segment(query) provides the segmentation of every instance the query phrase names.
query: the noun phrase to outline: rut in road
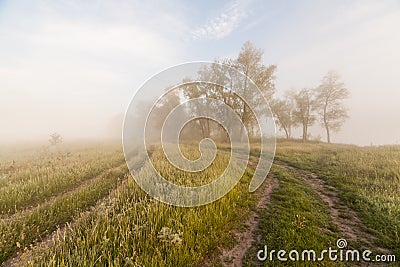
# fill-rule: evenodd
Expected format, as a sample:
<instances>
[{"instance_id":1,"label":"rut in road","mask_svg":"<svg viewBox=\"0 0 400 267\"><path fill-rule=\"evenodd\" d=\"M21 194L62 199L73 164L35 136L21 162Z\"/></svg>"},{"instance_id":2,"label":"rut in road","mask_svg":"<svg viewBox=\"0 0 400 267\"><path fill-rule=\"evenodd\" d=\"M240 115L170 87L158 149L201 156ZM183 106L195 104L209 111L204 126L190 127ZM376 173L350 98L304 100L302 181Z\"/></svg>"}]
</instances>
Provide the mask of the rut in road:
<instances>
[{"instance_id":1,"label":"rut in road","mask_svg":"<svg viewBox=\"0 0 400 267\"><path fill-rule=\"evenodd\" d=\"M258 228L260 217L257 211L265 210L270 200L271 195L274 190L279 187L279 181L275 176L270 176L267 180L260 193L260 199L259 199L256 207L256 211L252 211L249 218L244 224L246 231L243 232L235 231L234 234L236 236L237 244L231 249L223 249L220 258L223 266L230 266L235 267L242 266L242 262L245 255L247 251L256 240L255 236L255 232Z\"/></svg>"},{"instance_id":2,"label":"rut in road","mask_svg":"<svg viewBox=\"0 0 400 267\"><path fill-rule=\"evenodd\" d=\"M56 239L67 234L72 228L73 220L67 222L63 225L47 235L42 240L38 242L32 247L23 252L19 252L1 264L0 265L2 267L7 267L20 266L24 264L24 261L28 261L32 256L35 250L43 250L54 245ZM45 202L45 206L46 205L50 204L83 188L98 179L103 175L123 168L127 165L124 163L110 169L106 170L95 176L91 178L86 180L78 186L72 190L63 193L53 198L49 201ZM112 189L110 193L97 200L95 205L88 207L88 209L81 214L95 212L97 207L105 204L111 193L116 191L123 186L123 182L115 187L117 188ZM31 212L41 207L39 206L30 209Z\"/></svg>"},{"instance_id":3,"label":"rut in road","mask_svg":"<svg viewBox=\"0 0 400 267\"><path fill-rule=\"evenodd\" d=\"M18 220L18 219L28 215L29 214L36 211L42 207L48 205L50 205L55 202L73 193L78 191L92 183L103 175L109 172L117 170L126 166L126 163L122 163L109 169L104 170L93 176L89 178L84 180L76 185L77 186L72 186L66 190L59 193L47 199L45 199L41 202L32 207L26 208L6 217L4 215L0 217L0 222L6 223L14 220Z\"/></svg>"},{"instance_id":4,"label":"rut in road","mask_svg":"<svg viewBox=\"0 0 400 267\"><path fill-rule=\"evenodd\" d=\"M280 168L295 174L304 182L311 187L328 206L328 210L332 219L333 223L339 227L341 233L346 240L354 244L359 243L363 249L375 249L386 254L391 253L387 248L380 247L375 244L376 237L365 231L366 227L355 211L343 203L338 196L338 190L334 187L328 185L313 172L298 169L283 163L274 164ZM328 231L327 229L321 229Z\"/></svg>"}]
</instances>

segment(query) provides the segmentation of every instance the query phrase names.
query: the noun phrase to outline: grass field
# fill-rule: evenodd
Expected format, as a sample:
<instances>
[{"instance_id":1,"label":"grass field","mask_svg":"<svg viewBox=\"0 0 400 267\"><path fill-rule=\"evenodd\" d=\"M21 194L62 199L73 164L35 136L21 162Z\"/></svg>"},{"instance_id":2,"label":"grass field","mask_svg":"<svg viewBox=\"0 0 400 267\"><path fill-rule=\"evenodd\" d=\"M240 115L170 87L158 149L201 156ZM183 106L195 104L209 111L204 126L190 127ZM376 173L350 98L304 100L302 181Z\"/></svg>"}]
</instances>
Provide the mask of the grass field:
<instances>
[{"instance_id":1,"label":"grass field","mask_svg":"<svg viewBox=\"0 0 400 267\"><path fill-rule=\"evenodd\" d=\"M336 239L345 238L350 249L370 249L375 254L395 255L400 260L400 147L358 147L349 145L305 144L294 141L279 141L274 164L265 184L255 193L251 194L247 192L257 158L253 156L243 177L233 190L221 199L208 205L192 208L174 207L157 201L146 195L137 185L127 169L120 144L107 144L87 146L65 145L51 149L38 148L20 153L4 153L0 159L0 261L3 265L52 266L232 266L238 263L245 266L318 266L350 266L345 262L331 262L326 259L320 262L281 262L276 259L261 261L255 255L267 244L272 250L311 249L318 251L336 246ZM190 185L206 183L213 180L221 173L229 158L227 150L219 152L213 164L200 174L185 175L167 163L160 148L156 147L150 156L161 174L178 184ZM144 156L139 154L135 156L136 175L146 171ZM185 155L195 158L198 154L197 148L188 145L183 148ZM275 185L262 207L258 203L266 194L270 181L275 181ZM244 258L237 259L229 252L244 249Z\"/></svg>"}]
</instances>

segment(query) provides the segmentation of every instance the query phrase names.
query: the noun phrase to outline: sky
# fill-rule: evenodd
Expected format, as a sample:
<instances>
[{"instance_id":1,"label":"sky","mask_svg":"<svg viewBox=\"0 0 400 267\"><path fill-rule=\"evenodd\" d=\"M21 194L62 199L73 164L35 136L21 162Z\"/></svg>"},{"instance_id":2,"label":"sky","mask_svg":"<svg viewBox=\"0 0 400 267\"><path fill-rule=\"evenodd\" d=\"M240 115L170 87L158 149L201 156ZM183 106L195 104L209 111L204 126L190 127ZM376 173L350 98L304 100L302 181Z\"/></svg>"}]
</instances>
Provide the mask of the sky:
<instances>
[{"instance_id":1,"label":"sky","mask_svg":"<svg viewBox=\"0 0 400 267\"><path fill-rule=\"evenodd\" d=\"M240 0L236 1L108 1L102 0L80 1L52 1L48 0L28 1L0 1L0 140L10 140L47 139L52 132L58 132L66 138L80 138L102 137L107 135L113 122L125 111L136 90L150 77L168 67L185 62L196 61L211 61L217 58L236 57L245 41L251 41L255 46L264 50L263 63L277 65L276 80L276 96L282 96L286 90L316 87L328 70L334 70L340 74L351 96L345 103L350 117L339 132L333 135L333 142L363 145L400 144L400 49L400 2L395 0L286 1ZM324 132L313 126L312 135L324 137Z\"/></svg>"}]
</instances>

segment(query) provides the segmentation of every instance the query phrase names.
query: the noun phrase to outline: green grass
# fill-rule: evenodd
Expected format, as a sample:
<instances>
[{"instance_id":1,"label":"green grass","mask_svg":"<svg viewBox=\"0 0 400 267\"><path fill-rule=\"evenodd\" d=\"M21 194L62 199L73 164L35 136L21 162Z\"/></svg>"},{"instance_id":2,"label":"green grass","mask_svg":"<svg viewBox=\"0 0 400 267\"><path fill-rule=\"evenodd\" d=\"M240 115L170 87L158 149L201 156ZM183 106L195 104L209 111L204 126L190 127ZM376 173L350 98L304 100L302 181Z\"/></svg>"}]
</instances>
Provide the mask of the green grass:
<instances>
[{"instance_id":1,"label":"green grass","mask_svg":"<svg viewBox=\"0 0 400 267\"><path fill-rule=\"evenodd\" d=\"M100 151L96 149L92 149L77 153L58 153L46 159L41 158L34 160L30 160L22 167L16 167L9 169L2 169L6 178L0 179L4 182L0 188L0 215L11 215L17 212L34 206L61 193L66 192L77 187L82 183L91 178L97 175L103 171L124 163L124 159L120 151L116 150L106 151Z\"/></svg>"},{"instance_id":2,"label":"green grass","mask_svg":"<svg viewBox=\"0 0 400 267\"><path fill-rule=\"evenodd\" d=\"M43 204L29 213L7 220L0 221L0 247L2 248L0 256L0 262L4 261L17 252L25 249L58 228L60 226L71 220L90 207L94 205L96 201L107 195L109 191L116 187L118 183L124 176L127 172L126 168L113 171L101 175L86 186L66 194L60 198L48 203Z\"/></svg>"},{"instance_id":3,"label":"green grass","mask_svg":"<svg viewBox=\"0 0 400 267\"><path fill-rule=\"evenodd\" d=\"M314 249L319 257L318 252L335 246L335 242L339 236L337 228L332 222L325 204L311 188L306 185L296 176L286 171L273 167L272 172L274 176L278 178L280 184L279 188L274 191L271 198L271 202L266 210L261 212L261 218L257 234L262 237L260 242L256 244L247 252L244 266L315 266L315 263L306 261L294 262L295 261L282 262L277 260L276 255L271 261L268 257L263 263L256 258L256 253L267 245L268 251L275 250L284 250L288 252L294 249L300 252L305 249ZM338 266L337 263L333 263L326 260L319 263L325 266Z\"/></svg>"},{"instance_id":4,"label":"green grass","mask_svg":"<svg viewBox=\"0 0 400 267\"><path fill-rule=\"evenodd\" d=\"M191 208L175 207L156 201L145 195L132 179L110 197L109 202L113 204L95 213L81 217L77 220L67 238L59 240L54 247L50 248L42 254L38 253L35 258L26 263L34 265L46 262L46 265L57 266L93 265L94 264L116 266L175 266L202 265L206 258L212 259L217 256L219 248L231 244L234 240L231 231L245 216L254 204L254 195L249 195L247 191L249 181L252 173L248 170L245 175L235 188L223 198L208 205ZM220 168L218 164L211 166L210 175ZM160 171L169 173L170 169L165 168ZM153 157L158 157L158 153L154 153ZM223 161L223 157L216 160Z\"/></svg>"},{"instance_id":5,"label":"green grass","mask_svg":"<svg viewBox=\"0 0 400 267\"><path fill-rule=\"evenodd\" d=\"M248 168L240 181L226 196L208 205L191 208L174 207L157 201L144 193L127 173L126 166L106 172L123 161L123 155L120 148L114 145L69 149L65 147L56 151L28 152L19 158L16 153L1 156L0 169L0 232L0 263L32 246L32 255L23 255L24 264L30 266L105 266L201 266L205 264L219 266L222 262L218 259L222 247L232 247L238 242L231 231L246 231L242 224L255 208L258 195L248 193L249 182L252 177L252 170ZM313 249L317 251L333 247L340 236L338 225L333 224L326 205L312 189L301 178L301 170L314 172L328 184L336 188L341 201L356 211L370 233L376 237L377 244L394 252L399 260L400 199L400 147L364 148L345 145L329 145L321 143L304 144L297 142L279 141L276 160L294 167L294 172L273 167L271 172L280 182L280 186L271 194L271 202L264 211L259 211L261 219L258 232L262 239L246 253L245 262L247 266L287 266L277 261L259 262L256 258L257 251L267 244L269 249ZM229 159L228 148L219 144L222 149L208 169L202 172L188 175L168 164L159 147L153 148L151 157L152 161L161 174L174 183L189 186L204 184L213 180L222 173ZM34 246L68 222L67 231L54 234L54 246ZM186 157L194 159L200 156L196 146L187 143L181 147ZM145 174L148 163L143 165L143 154L133 158L135 169L141 168L135 175ZM254 145L251 152L252 160L256 162L259 149ZM337 263L323 261L320 266L337 266ZM296 266L316 266L308 262L299 262ZM341 218L350 218L343 208L340 214ZM356 248L360 244L350 244Z\"/></svg>"},{"instance_id":6,"label":"green grass","mask_svg":"<svg viewBox=\"0 0 400 267\"><path fill-rule=\"evenodd\" d=\"M370 233L376 236L376 244L393 251L397 258L400 258L400 163L400 147L396 146L380 147L356 147L352 146L319 144L315 145L299 145L295 146L289 145L279 147L276 159L287 163L297 168L314 172L327 183L338 189L340 199L347 205L357 212Z\"/></svg>"}]
</instances>

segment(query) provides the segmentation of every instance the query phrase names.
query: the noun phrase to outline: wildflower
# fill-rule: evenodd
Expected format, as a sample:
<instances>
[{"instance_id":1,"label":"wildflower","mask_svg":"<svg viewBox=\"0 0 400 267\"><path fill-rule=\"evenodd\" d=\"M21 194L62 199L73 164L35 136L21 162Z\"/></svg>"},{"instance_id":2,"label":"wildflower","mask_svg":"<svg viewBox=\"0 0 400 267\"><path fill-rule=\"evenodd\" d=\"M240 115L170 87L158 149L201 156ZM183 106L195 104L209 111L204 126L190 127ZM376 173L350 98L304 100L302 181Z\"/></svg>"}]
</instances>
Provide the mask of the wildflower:
<instances>
[{"instance_id":1,"label":"wildflower","mask_svg":"<svg viewBox=\"0 0 400 267\"><path fill-rule=\"evenodd\" d=\"M182 232L178 230L177 232L174 231L168 227L162 227L162 228L158 234L157 238L158 237L162 242L164 242L172 244L180 244L182 241L181 237L183 233Z\"/></svg>"},{"instance_id":2,"label":"wildflower","mask_svg":"<svg viewBox=\"0 0 400 267\"><path fill-rule=\"evenodd\" d=\"M300 216L301 215L296 214L295 216L294 214L294 222L293 220L292 225L298 228L303 229L305 228L305 225L306 221L304 217L303 216L303 221Z\"/></svg>"}]
</instances>

